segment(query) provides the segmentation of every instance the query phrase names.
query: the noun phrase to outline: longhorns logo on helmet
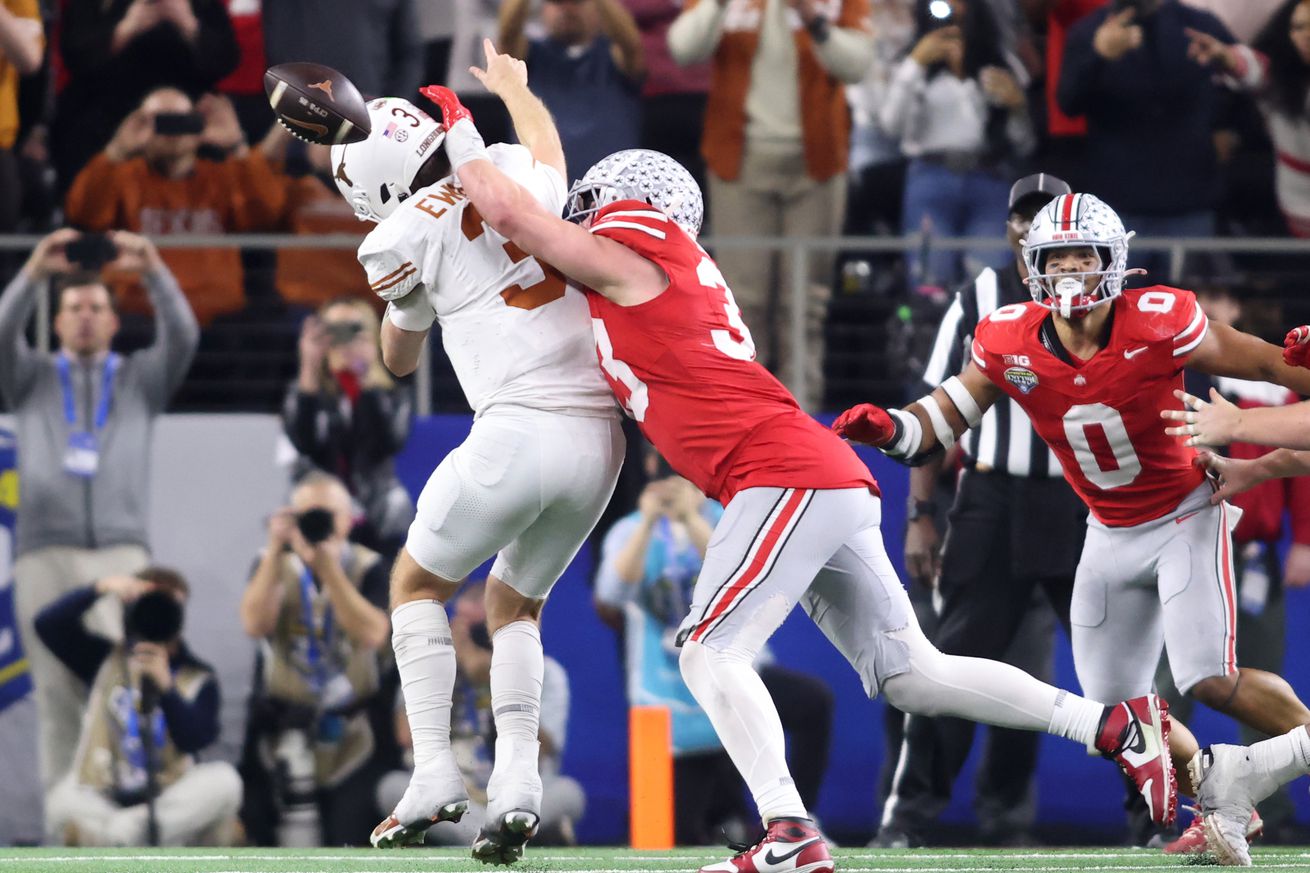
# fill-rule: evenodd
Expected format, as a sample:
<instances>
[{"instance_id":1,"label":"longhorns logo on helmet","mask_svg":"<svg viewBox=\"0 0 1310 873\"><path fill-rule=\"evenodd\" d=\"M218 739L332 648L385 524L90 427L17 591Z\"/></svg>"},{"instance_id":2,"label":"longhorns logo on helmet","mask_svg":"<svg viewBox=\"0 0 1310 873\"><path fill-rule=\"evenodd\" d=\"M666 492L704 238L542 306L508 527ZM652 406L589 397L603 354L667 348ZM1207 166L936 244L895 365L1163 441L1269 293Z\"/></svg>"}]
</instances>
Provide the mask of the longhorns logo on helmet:
<instances>
[{"instance_id":1,"label":"longhorns logo on helmet","mask_svg":"<svg viewBox=\"0 0 1310 873\"><path fill-rule=\"evenodd\" d=\"M408 101L400 98L388 97L374 100L368 103L373 132L362 142L331 146L332 171L339 191L350 204L359 220L380 221L393 213L400 203L413 194L414 179L425 162L441 146L445 131L439 122Z\"/></svg>"},{"instance_id":2,"label":"longhorns logo on helmet","mask_svg":"<svg viewBox=\"0 0 1310 873\"><path fill-rule=\"evenodd\" d=\"M1072 193L1058 196L1038 212L1023 243L1023 257L1029 273L1028 280L1030 292L1035 302L1066 317L1089 311L1122 293L1129 241L1134 234L1125 230L1120 218L1108 205L1094 195ZM1088 246L1094 248L1100 258L1101 268L1092 272L1051 274L1045 271L1047 262L1053 250ZM1089 276L1099 276L1100 280L1093 289L1087 291L1085 278Z\"/></svg>"},{"instance_id":3,"label":"longhorns logo on helmet","mask_svg":"<svg viewBox=\"0 0 1310 873\"><path fill-rule=\"evenodd\" d=\"M699 187L689 172L675 160L660 152L644 149L628 149L611 154L592 166L569 192L567 219L578 222L613 202L629 199L644 201L661 210L693 238L699 234L703 216L703 201Z\"/></svg>"}]
</instances>

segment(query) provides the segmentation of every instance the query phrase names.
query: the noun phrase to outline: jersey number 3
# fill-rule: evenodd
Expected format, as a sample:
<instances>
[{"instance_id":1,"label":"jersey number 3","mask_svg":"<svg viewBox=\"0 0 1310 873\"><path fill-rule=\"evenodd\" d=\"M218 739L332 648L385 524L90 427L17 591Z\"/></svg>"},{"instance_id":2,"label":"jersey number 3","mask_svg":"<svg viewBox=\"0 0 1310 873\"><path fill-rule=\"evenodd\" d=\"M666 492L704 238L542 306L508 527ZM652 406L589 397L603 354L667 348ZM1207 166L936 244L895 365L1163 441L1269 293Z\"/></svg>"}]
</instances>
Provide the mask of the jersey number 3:
<instances>
[{"instance_id":1,"label":"jersey number 3","mask_svg":"<svg viewBox=\"0 0 1310 873\"><path fill-rule=\"evenodd\" d=\"M697 277L704 288L722 293L727 329L713 328L710 333L713 344L718 351L735 360L752 361L756 353L753 340L734 298L719 269L709 257L703 257L697 269ZM649 403L649 388L636 375L627 363L615 357L611 339L602 319L592 318L593 331L602 367L609 377L626 388L629 396L619 400L629 415L638 422L644 421Z\"/></svg>"},{"instance_id":2,"label":"jersey number 3","mask_svg":"<svg viewBox=\"0 0 1310 873\"><path fill-rule=\"evenodd\" d=\"M564 277L553 267L529 255L511 241L506 241L502 247L512 263L517 264L530 257L542 276L540 280L527 286L515 284L501 291L500 295L508 306L528 310L537 308L565 296L566 283ZM467 240L474 241L484 233L486 226L482 217L472 203L467 203L461 217L461 229Z\"/></svg>"}]
</instances>

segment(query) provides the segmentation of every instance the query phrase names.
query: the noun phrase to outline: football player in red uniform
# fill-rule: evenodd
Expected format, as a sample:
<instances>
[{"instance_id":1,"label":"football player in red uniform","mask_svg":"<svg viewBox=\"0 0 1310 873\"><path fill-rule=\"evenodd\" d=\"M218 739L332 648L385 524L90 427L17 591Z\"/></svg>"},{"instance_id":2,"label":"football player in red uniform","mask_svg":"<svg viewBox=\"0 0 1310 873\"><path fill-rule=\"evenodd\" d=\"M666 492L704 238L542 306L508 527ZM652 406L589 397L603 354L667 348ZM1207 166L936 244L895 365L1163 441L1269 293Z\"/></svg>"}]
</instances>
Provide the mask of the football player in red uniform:
<instances>
[{"instance_id":1,"label":"football player in red uniform","mask_svg":"<svg viewBox=\"0 0 1310 873\"><path fill-rule=\"evenodd\" d=\"M940 654L924 637L881 541L879 492L866 467L846 444L803 412L786 389L755 360L751 335L716 264L696 242L702 207L700 192L687 171L663 154L642 150L619 151L592 167L570 193L571 224L535 205L527 193L485 159L485 149L468 113L446 88L423 90L441 107L447 128L446 149L466 194L489 225L587 288L601 367L621 404L676 470L727 507L710 544L680 638L682 674L750 788L768 832L760 842L725 861L702 869L708 873L831 873L832 860L787 771L780 720L751 662L798 601L859 673L870 696L882 691L893 704L909 712L959 716L1010 727L1047 731L1092 746L1114 758L1143 790L1158 821L1173 819L1175 786L1161 702L1149 692L1108 708L1047 685L1006 664ZM490 52L486 82L500 96L526 86L526 76Z\"/></svg>"},{"instance_id":2,"label":"football player in red uniform","mask_svg":"<svg viewBox=\"0 0 1310 873\"><path fill-rule=\"evenodd\" d=\"M1078 677L1087 696L1105 702L1149 692L1162 649L1166 647L1177 688L1275 738L1250 748L1214 745L1201 753L1193 736L1176 722L1171 745L1176 762L1189 766L1180 791L1198 794L1210 849L1222 863L1250 864L1245 835L1255 803L1281 782L1310 770L1310 713L1283 679L1268 672L1238 668L1235 657L1236 605L1230 531L1236 520L1230 506L1210 504L1212 489L1191 450L1165 432L1158 415L1181 386L1184 365L1218 376L1276 382L1301 393L1310 392L1310 372L1285 364L1277 347L1222 324L1209 324L1191 291L1161 286L1123 291L1129 235L1109 205L1086 193L1059 196L1038 213L1024 245L1034 301L1000 308L979 323L965 372L905 409L887 411L867 404L848 410L834 423L835 432L910 462L949 446L1005 396L1018 403L1059 458L1067 479L1092 511L1071 605L1072 643Z\"/></svg>"}]
</instances>

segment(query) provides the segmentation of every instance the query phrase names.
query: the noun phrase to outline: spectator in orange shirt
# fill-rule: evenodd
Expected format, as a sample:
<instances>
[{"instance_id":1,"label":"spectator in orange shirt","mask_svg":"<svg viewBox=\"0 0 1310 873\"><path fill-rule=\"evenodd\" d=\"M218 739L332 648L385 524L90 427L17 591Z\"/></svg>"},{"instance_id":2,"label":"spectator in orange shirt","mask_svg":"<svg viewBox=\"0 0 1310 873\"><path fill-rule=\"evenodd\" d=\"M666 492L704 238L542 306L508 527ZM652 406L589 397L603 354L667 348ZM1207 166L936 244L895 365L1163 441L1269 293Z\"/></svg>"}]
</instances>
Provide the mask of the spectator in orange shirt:
<instances>
[{"instance_id":1,"label":"spectator in orange shirt","mask_svg":"<svg viewBox=\"0 0 1310 873\"><path fill-rule=\"evenodd\" d=\"M11 231L17 223L21 187L13 148L19 131L18 96L19 77L35 73L42 66L43 34L38 0L0 0L0 232Z\"/></svg>"},{"instance_id":2,"label":"spectator in orange shirt","mask_svg":"<svg viewBox=\"0 0 1310 873\"><path fill-rule=\"evenodd\" d=\"M275 229L282 215L286 196L286 180L273 170L262 148L250 149L228 99L210 95L195 104L180 90L164 87L153 92L121 125L109 145L78 174L66 199L67 222L85 230L100 231L119 227L152 236L194 233L217 234ZM202 324L242 308L245 302L241 264L237 249L168 249L163 254ZM139 284L114 283L124 312L147 312ZM225 155L216 161L199 157L202 146Z\"/></svg>"},{"instance_id":3,"label":"spectator in orange shirt","mask_svg":"<svg viewBox=\"0 0 1310 873\"><path fill-rule=\"evenodd\" d=\"M361 223L350 206L336 193L328 148L294 141L281 125L274 124L260 150L284 175L286 194L281 228L285 232L308 236L348 234L357 236L360 242L373 226L372 222ZM280 297L288 304L314 309L344 297L358 297L381 311L380 302L369 288L367 278L358 267L354 248L301 248L281 247L276 254L275 286Z\"/></svg>"},{"instance_id":4,"label":"spectator in orange shirt","mask_svg":"<svg viewBox=\"0 0 1310 873\"><path fill-rule=\"evenodd\" d=\"M193 96L207 92L237 65L238 49L224 0L66 0L58 4L61 10L57 39L58 89L51 126L50 148L59 177L60 190L64 192L91 156L102 149L122 120L151 92L165 86L174 86Z\"/></svg>"}]
</instances>

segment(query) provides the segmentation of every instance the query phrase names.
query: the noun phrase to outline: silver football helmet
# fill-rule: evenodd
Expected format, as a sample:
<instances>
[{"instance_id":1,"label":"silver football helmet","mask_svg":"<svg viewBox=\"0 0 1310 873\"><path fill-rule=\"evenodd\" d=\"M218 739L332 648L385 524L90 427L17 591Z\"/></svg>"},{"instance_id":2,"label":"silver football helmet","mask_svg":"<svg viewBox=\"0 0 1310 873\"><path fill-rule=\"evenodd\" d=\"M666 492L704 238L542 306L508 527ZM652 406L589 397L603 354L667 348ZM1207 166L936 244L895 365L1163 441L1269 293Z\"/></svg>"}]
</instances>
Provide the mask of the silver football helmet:
<instances>
[{"instance_id":1,"label":"silver football helmet","mask_svg":"<svg viewBox=\"0 0 1310 873\"><path fill-rule=\"evenodd\" d=\"M408 101L400 98L386 97L369 102L369 112L372 130L368 138L358 143L331 146L331 163L334 179L341 194L351 205L359 220L380 221L394 212L398 205L413 193L414 179L428 158L443 143L445 130L439 122Z\"/></svg>"},{"instance_id":2,"label":"silver football helmet","mask_svg":"<svg viewBox=\"0 0 1310 873\"><path fill-rule=\"evenodd\" d=\"M613 153L592 166L580 180L573 185L569 193L567 219L579 222L607 205L622 200L633 199L645 202L661 210L694 239L698 234L703 220L703 198L697 182L682 165L663 153L645 149L629 149Z\"/></svg>"},{"instance_id":3,"label":"silver football helmet","mask_svg":"<svg viewBox=\"0 0 1310 873\"><path fill-rule=\"evenodd\" d=\"M1055 198L1038 212L1023 243L1023 257L1028 270L1029 290L1035 302L1066 317L1088 311L1122 294L1129 242L1134 234L1125 230L1120 218L1108 205L1092 194L1069 193ZM1045 269L1049 254L1057 248L1092 246L1100 256L1101 270L1085 273L1048 274ZM1086 290L1085 277L1100 276L1100 282L1090 291Z\"/></svg>"}]
</instances>

